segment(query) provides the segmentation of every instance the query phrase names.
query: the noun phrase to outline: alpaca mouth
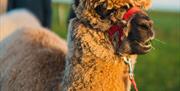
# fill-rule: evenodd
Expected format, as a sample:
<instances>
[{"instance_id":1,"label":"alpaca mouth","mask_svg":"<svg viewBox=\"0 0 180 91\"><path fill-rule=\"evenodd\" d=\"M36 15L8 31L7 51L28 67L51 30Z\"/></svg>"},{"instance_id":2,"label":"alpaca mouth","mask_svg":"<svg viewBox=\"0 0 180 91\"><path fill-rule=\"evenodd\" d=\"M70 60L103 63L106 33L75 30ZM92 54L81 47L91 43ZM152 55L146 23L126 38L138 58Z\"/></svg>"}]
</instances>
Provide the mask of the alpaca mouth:
<instances>
[{"instance_id":1,"label":"alpaca mouth","mask_svg":"<svg viewBox=\"0 0 180 91\"><path fill-rule=\"evenodd\" d=\"M147 52L151 51L152 47L151 41L153 40L149 40L145 42L141 42L135 41L136 43L142 51L142 53L149 53Z\"/></svg>"},{"instance_id":2,"label":"alpaca mouth","mask_svg":"<svg viewBox=\"0 0 180 91\"><path fill-rule=\"evenodd\" d=\"M140 42L137 42L136 40L136 43L140 46L144 48L151 48L152 47L151 42L152 41L142 42L144 43Z\"/></svg>"}]
</instances>

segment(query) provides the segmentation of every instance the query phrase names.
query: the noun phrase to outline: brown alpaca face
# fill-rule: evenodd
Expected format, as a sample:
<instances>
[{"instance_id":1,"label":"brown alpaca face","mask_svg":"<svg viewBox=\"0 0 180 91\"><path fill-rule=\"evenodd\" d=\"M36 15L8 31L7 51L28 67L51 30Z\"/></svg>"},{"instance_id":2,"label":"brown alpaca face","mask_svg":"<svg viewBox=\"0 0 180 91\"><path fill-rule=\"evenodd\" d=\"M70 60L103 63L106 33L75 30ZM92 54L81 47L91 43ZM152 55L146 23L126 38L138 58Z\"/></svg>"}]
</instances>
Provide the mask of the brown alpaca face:
<instances>
[{"instance_id":1,"label":"brown alpaca face","mask_svg":"<svg viewBox=\"0 0 180 91\"><path fill-rule=\"evenodd\" d=\"M106 31L114 24L115 24L121 20L122 18L123 13L126 12L127 8L132 7L141 7L145 9L148 9L151 5L151 0L75 0L74 7L74 8L77 18L86 23L93 28L102 31Z\"/></svg>"},{"instance_id":2,"label":"brown alpaca face","mask_svg":"<svg viewBox=\"0 0 180 91\"><path fill-rule=\"evenodd\" d=\"M126 41L125 40L123 47L121 48L123 48L121 52L124 52L132 54L143 54L147 53L152 49L151 42L153 40L155 33L154 35L153 26L153 21L146 15L148 14L146 14L142 12L143 13L138 13L134 15L132 19L130 21L130 28Z\"/></svg>"},{"instance_id":3,"label":"brown alpaca face","mask_svg":"<svg viewBox=\"0 0 180 91\"><path fill-rule=\"evenodd\" d=\"M127 32L126 34L128 35L127 38L124 39L123 44L120 49L115 49L118 54L120 53L123 54L123 53L130 54L143 54L147 53L151 50L152 46L151 47L151 42L154 37L153 24L153 22L144 11L141 11L134 15L132 18L129 22L129 27L128 25L129 31L125 31ZM121 13L119 13L117 9L113 9L107 10L106 8L106 4L101 4L95 9L97 14L99 15L102 20L107 19L111 21L113 25L114 24L117 24L122 21L120 20L123 19L119 16L122 16ZM127 8L127 6L122 7L120 8L126 10Z\"/></svg>"},{"instance_id":4,"label":"brown alpaca face","mask_svg":"<svg viewBox=\"0 0 180 91\"><path fill-rule=\"evenodd\" d=\"M97 29L101 31L107 31L109 30L111 26L118 24L123 24L122 21L122 17L127 10L131 7L143 7L148 8L150 5L151 1L149 0L104 0L75 0L75 11L78 18L82 21L84 21L89 24L92 28ZM124 37L122 44L120 48L117 48L115 49L118 54L120 53L121 54L125 53L126 54L143 54L148 53L151 49L151 45L150 41L153 39L154 35L154 34L152 26L152 21L145 13L141 12L140 12L135 15L132 18L129 23L130 26L126 34L128 35L125 39Z\"/></svg>"}]
</instances>

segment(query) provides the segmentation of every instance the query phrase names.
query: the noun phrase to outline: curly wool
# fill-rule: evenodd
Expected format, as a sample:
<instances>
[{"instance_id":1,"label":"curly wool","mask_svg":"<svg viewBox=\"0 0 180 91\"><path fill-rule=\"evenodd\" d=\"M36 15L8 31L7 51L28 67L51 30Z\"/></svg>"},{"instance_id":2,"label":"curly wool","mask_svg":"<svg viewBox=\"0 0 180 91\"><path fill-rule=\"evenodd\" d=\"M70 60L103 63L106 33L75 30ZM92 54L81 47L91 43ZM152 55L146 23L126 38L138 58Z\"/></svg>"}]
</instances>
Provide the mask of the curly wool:
<instances>
[{"instance_id":1,"label":"curly wool","mask_svg":"<svg viewBox=\"0 0 180 91\"><path fill-rule=\"evenodd\" d=\"M130 91L130 86L131 84L128 78L128 69L127 65L123 62L123 60L121 56L115 54L115 52L107 41L106 36L104 31L108 30L112 25L110 20L106 19L105 20L101 19L99 15L96 13L95 8L99 5L104 2L107 6L106 9L110 9L114 8L121 9L122 6L131 4L133 6L139 7L143 7L147 9L150 7L150 0L79 0L79 4L75 4L74 7L77 17L71 21L68 36L68 47L69 51L68 51L65 69L65 73L62 84L64 88L63 87L63 91ZM138 55L128 55L132 60L133 58L133 65L135 64L136 56ZM121 12L122 13L126 11Z\"/></svg>"},{"instance_id":2,"label":"curly wool","mask_svg":"<svg viewBox=\"0 0 180 91\"><path fill-rule=\"evenodd\" d=\"M75 19L71 21L72 26L71 27L69 31L68 40L68 50L69 50L67 55L65 74L63 80L63 87L64 87L62 91L130 91L130 83L128 79L128 70L127 66L123 61L122 57L118 55L114 54L114 51L109 44L106 39L103 32L99 31L86 27L86 25L82 24L79 19ZM130 55L133 60L134 63L136 59L136 55Z\"/></svg>"},{"instance_id":3,"label":"curly wool","mask_svg":"<svg viewBox=\"0 0 180 91\"><path fill-rule=\"evenodd\" d=\"M113 8L118 9L122 7L123 6L130 5L138 7L146 10L150 8L151 6L151 0L79 0L79 4L78 5L74 5L74 9L76 13L77 17L78 18L82 21L84 22L88 22L93 28L105 31L106 30L110 28L111 24L111 22L107 20L104 20L100 19L100 18L97 14L94 9L99 5L102 3L106 3L107 5L107 9L111 9ZM122 12L122 13L123 14L125 11Z\"/></svg>"}]
</instances>

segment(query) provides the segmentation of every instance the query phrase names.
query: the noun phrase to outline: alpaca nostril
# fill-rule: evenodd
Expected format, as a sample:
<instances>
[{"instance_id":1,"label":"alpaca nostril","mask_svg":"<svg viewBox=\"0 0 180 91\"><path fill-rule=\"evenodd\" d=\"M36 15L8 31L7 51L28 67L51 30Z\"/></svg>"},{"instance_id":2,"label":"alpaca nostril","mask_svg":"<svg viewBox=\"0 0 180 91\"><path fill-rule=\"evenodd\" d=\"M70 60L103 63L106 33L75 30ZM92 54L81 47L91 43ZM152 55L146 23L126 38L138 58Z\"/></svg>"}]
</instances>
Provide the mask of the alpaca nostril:
<instances>
[{"instance_id":1,"label":"alpaca nostril","mask_svg":"<svg viewBox=\"0 0 180 91\"><path fill-rule=\"evenodd\" d=\"M155 38L155 34L154 30L151 30L150 35L151 40L153 40Z\"/></svg>"}]
</instances>

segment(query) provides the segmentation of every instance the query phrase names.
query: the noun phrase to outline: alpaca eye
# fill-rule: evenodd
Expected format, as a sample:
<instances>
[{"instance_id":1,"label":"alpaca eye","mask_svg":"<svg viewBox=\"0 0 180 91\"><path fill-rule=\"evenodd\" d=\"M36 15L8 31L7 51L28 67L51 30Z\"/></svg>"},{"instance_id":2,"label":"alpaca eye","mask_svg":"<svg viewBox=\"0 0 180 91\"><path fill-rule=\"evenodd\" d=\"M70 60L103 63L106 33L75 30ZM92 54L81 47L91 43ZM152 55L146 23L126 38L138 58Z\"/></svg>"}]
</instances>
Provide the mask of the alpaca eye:
<instances>
[{"instance_id":1,"label":"alpaca eye","mask_svg":"<svg viewBox=\"0 0 180 91\"><path fill-rule=\"evenodd\" d=\"M107 11L107 7L106 3L103 3L99 5L95 8L96 13L100 16L101 19L104 19L112 14L115 10L114 9L108 10Z\"/></svg>"},{"instance_id":2,"label":"alpaca eye","mask_svg":"<svg viewBox=\"0 0 180 91\"><path fill-rule=\"evenodd\" d=\"M79 0L75 0L74 5L75 3L76 8L79 4Z\"/></svg>"},{"instance_id":3,"label":"alpaca eye","mask_svg":"<svg viewBox=\"0 0 180 91\"><path fill-rule=\"evenodd\" d=\"M139 24L140 28L145 29L145 30L149 29L149 26L146 24Z\"/></svg>"}]
</instances>

